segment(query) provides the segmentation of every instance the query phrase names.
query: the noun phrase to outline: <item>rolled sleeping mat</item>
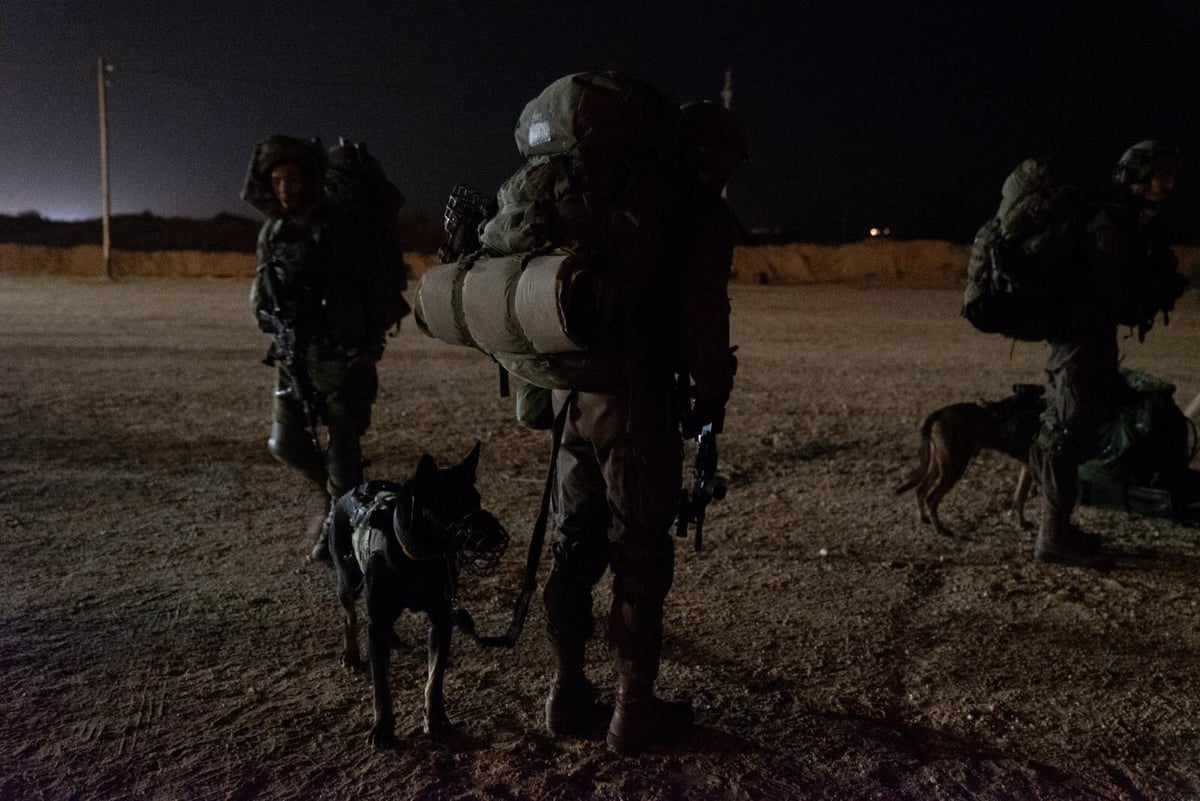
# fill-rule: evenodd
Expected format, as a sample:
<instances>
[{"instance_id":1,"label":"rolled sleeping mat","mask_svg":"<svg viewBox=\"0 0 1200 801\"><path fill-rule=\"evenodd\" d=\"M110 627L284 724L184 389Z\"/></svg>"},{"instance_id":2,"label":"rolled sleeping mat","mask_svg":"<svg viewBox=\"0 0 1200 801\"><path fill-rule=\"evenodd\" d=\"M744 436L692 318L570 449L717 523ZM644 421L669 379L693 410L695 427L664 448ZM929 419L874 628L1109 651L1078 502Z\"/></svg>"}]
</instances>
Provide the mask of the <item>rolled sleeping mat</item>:
<instances>
[{"instance_id":1,"label":"rolled sleeping mat","mask_svg":"<svg viewBox=\"0 0 1200 801\"><path fill-rule=\"evenodd\" d=\"M471 338L480 349L488 353L530 353L530 343L523 333L520 321L514 313L512 301L521 277L522 255L477 260L462 276L461 298L463 315Z\"/></svg>"},{"instance_id":2,"label":"rolled sleeping mat","mask_svg":"<svg viewBox=\"0 0 1200 801\"><path fill-rule=\"evenodd\" d=\"M547 354L580 351L585 349L586 335L592 326L592 293L588 291L594 278L577 256L568 253L534 257L521 273L516 289L513 306L515 315L534 352Z\"/></svg>"},{"instance_id":3,"label":"rolled sleeping mat","mask_svg":"<svg viewBox=\"0 0 1200 801\"><path fill-rule=\"evenodd\" d=\"M419 328L429 336L449 344L476 347L462 313L462 279L463 269L456 263L439 264L425 272L420 279L415 292L414 315Z\"/></svg>"},{"instance_id":4,"label":"rolled sleeping mat","mask_svg":"<svg viewBox=\"0 0 1200 801\"><path fill-rule=\"evenodd\" d=\"M419 327L427 334L446 343L474 347L490 355L498 353L532 355L585 351L589 336L597 326L596 278L583 259L572 253L556 253L527 260L527 254L479 259L467 269L456 263L438 265L423 274L416 291L415 313Z\"/></svg>"}]
</instances>

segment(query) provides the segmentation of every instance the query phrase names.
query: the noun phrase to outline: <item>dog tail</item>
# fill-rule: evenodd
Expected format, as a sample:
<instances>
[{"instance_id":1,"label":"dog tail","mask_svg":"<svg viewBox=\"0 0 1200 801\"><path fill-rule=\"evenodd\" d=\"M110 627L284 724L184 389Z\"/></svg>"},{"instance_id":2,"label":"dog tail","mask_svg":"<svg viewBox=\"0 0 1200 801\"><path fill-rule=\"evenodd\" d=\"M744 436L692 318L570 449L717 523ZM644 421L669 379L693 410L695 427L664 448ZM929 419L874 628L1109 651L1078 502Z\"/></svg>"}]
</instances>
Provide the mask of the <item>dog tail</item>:
<instances>
[{"instance_id":1,"label":"dog tail","mask_svg":"<svg viewBox=\"0 0 1200 801\"><path fill-rule=\"evenodd\" d=\"M902 494L916 487L928 472L930 458L932 425L935 419L935 414L930 414L923 423L920 433L919 465L894 491L896 495Z\"/></svg>"}]
</instances>

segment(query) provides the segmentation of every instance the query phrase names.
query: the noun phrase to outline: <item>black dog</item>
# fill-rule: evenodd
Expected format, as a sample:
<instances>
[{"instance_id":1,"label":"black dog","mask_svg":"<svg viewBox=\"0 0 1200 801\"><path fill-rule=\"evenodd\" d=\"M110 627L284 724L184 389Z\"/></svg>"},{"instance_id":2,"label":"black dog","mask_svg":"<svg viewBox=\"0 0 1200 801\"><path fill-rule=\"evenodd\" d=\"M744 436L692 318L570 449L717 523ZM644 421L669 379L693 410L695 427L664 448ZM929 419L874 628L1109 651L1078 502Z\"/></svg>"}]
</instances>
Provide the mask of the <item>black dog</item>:
<instances>
[{"instance_id":1,"label":"black dog","mask_svg":"<svg viewBox=\"0 0 1200 801\"><path fill-rule=\"evenodd\" d=\"M493 516L483 510L475 484L480 449L479 442L458 466L440 469L428 454L422 456L413 478L401 484L372 480L339 498L329 519L327 534L336 572L337 594L345 613L343 665L360 670L363 666L358 650L356 597L363 592L368 626L368 648L373 688L374 722L368 740L375 748L386 746L394 737L394 716L387 675L395 621L405 609L427 613L430 623L428 646L429 667L424 702L424 731L428 734L443 732L451 727L444 706L443 681L449 653L459 569L479 575L495 570L509 537Z\"/></svg>"}]
</instances>

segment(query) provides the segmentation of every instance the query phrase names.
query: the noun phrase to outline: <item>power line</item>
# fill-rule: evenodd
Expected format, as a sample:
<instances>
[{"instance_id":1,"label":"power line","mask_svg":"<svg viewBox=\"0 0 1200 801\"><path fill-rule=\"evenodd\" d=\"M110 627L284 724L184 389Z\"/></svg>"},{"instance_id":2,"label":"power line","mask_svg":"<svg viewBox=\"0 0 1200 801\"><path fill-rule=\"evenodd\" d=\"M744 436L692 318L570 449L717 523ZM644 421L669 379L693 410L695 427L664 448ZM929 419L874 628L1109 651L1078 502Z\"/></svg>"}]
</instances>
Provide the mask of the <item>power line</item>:
<instances>
[{"instance_id":1,"label":"power line","mask_svg":"<svg viewBox=\"0 0 1200 801\"><path fill-rule=\"evenodd\" d=\"M272 87L283 85L292 87L359 88L385 89L411 91L412 87L411 83L369 80L327 79L308 79L304 80L262 76L240 76L236 74L223 74L190 72L122 67L122 72L141 76L165 78L180 80L204 80L216 83L239 83ZM424 85L437 84L437 80L422 79ZM446 85L457 85L447 80L442 82Z\"/></svg>"},{"instance_id":2,"label":"power line","mask_svg":"<svg viewBox=\"0 0 1200 801\"><path fill-rule=\"evenodd\" d=\"M282 86L298 87L353 88L387 89L411 91L413 84L404 82L366 79L339 79L323 78L301 79L272 75L248 75L238 72L219 73L175 70L127 66L122 61L121 74L189 81L208 81L216 84L235 83L267 87ZM16 68L37 67L47 67L57 70L65 76L71 74L84 75L84 65L58 61L44 61L36 59L16 59L0 56L0 65ZM459 85L447 78L425 76L421 84L451 88Z\"/></svg>"},{"instance_id":3,"label":"power line","mask_svg":"<svg viewBox=\"0 0 1200 801\"><path fill-rule=\"evenodd\" d=\"M37 59L23 59L19 60L4 56L0 56L0 64L10 65L20 67L34 66L41 67L48 67L59 70L77 72L85 68L83 63L75 64L74 62L54 61L45 61Z\"/></svg>"}]
</instances>

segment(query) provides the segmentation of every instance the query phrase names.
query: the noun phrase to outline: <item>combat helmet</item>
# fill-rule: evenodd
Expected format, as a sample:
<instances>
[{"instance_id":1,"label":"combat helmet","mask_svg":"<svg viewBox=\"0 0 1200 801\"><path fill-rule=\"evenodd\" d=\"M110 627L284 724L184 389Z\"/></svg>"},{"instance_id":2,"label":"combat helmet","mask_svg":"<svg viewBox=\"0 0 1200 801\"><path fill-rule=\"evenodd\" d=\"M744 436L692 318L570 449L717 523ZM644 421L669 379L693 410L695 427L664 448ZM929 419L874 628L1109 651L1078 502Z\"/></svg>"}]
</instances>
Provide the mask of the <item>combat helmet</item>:
<instances>
[{"instance_id":1,"label":"combat helmet","mask_svg":"<svg viewBox=\"0 0 1200 801\"><path fill-rule=\"evenodd\" d=\"M274 219L282 216L282 211L271 187L271 170L281 163L295 163L300 167L305 193L313 193L312 201L316 202L320 197L326 162L325 151L319 139L309 140L283 135L274 135L258 143L255 147L246 175L241 195L242 199L264 214Z\"/></svg>"},{"instance_id":2,"label":"combat helmet","mask_svg":"<svg viewBox=\"0 0 1200 801\"><path fill-rule=\"evenodd\" d=\"M1157 140L1144 140L1130 147L1122 154L1112 175L1113 184L1123 185L1149 183L1156 172L1178 173L1183 163L1178 148L1172 145L1165 144Z\"/></svg>"},{"instance_id":3,"label":"combat helmet","mask_svg":"<svg viewBox=\"0 0 1200 801\"><path fill-rule=\"evenodd\" d=\"M744 134L733 113L722 105L709 101L694 101L681 106L681 146L684 157L705 185L720 187L724 185L736 170L747 159L747 144Z\"/></svg>"}]
</instances>

